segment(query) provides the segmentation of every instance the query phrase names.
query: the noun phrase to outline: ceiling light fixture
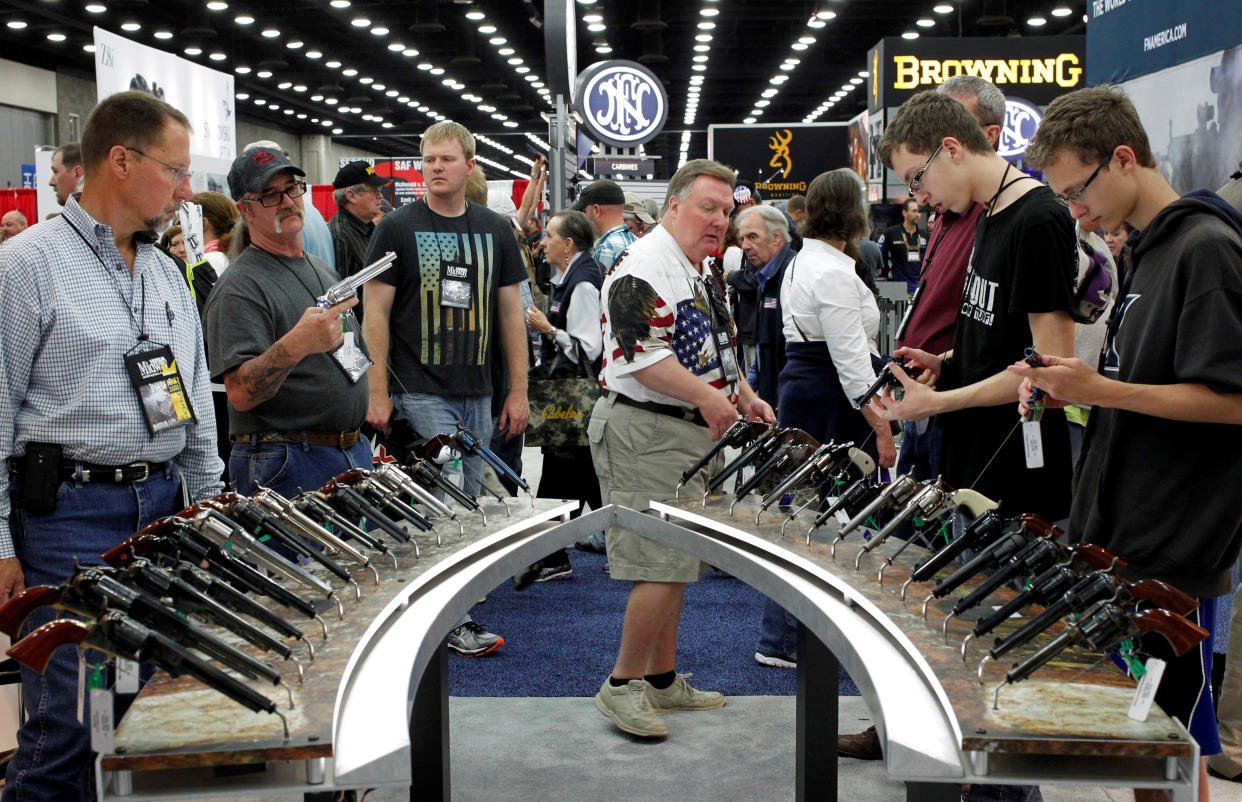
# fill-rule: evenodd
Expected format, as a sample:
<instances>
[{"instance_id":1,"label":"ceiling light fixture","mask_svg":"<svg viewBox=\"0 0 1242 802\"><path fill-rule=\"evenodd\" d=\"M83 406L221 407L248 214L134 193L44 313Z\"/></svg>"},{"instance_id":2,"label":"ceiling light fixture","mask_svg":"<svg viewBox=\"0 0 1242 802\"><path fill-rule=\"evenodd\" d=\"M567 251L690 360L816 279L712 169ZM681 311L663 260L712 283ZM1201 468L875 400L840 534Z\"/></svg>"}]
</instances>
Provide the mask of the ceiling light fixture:
<instances>
[{"instance_id":1,"label":"ceiling light fixture","mask_svg":"<svg viewBox=\"0 0 1242 802\"><path fill-rule=\"evenodd\" d=\"M248 14L240 14L235 17L235 23L242 26L247 26L252 24L255 22L255 18Z\"/></svg>"},{"instance_id":2,"label":"ceiling light fixture","mask_svg":"<svg viewBox=\"0 0 1242 802\"><path fill-rule=\"evenodd\" d=\"M163 40L167 40L173 38L174 34L170 31L164 30L160 30L153 33L153 35L156 39Z\"/></svg>"},{"instance_id":3,"label":"ceiling light fixture","mask_svg":"<svg viewBox=\"0 0 1242 802\"><path fill-rule=\"evenodd\" d=\"M951 13L954 9L952 5L945 3L941 3L933 6L933 12L939 14L946 14Z\"/></svg>"},{"instance_id":4,"label":"ceiling light fixture","mask_svg":"<svg viewBox=\"0 0 1242 802\"><path fill-rule=\"evenodd\" d=\"M1067 6L1058 6L1053 8L1050 13L1055 17L1066 17L1073 13L1071 8Z\"/></svg>"}]
</instances>

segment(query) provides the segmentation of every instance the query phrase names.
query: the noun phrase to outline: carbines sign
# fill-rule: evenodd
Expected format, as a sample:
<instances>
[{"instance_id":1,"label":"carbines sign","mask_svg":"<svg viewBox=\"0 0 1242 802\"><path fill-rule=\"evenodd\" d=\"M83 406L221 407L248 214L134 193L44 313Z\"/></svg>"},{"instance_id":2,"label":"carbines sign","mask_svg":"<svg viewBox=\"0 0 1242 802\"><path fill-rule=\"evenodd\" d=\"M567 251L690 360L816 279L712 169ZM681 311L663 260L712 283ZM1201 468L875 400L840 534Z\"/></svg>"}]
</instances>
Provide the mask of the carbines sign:
<instances>
[{"instance_id":1,"label":"carbines sign","mask_svg":"<svg viewBox=\"0 0 1242 802\"><path fill-rule=\"evenodd\" d=\"M589 134L593 139L615 147L628 148L650 141L662 130L668 114L667 96L662 84L650 70L638 63L626 61L610 61L593 64L578 76L575 96L577 109Z\"/></svg>"}]
</instances>

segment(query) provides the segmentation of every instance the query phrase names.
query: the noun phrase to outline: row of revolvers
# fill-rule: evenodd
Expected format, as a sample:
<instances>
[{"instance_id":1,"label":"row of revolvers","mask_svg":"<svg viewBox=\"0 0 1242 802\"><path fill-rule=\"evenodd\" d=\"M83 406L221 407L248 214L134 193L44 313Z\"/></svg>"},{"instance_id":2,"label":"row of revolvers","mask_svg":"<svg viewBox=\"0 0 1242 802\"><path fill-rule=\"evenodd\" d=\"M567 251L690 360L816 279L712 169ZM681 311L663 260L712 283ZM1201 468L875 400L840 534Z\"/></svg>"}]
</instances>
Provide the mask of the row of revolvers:
<instances>
[{"instance_id":1,"label":"row of revolvers","mask_svg":"<svg viewBox=\"0 0 1242 802\"><path fill-rule=\"evenodd\" d=\"M305 671L292 649L300 645L311 663L316 653L309 637L285 616L316 622L325 641L329 630L319 613L324 601L343 619L345 611L336 586L351 590L358 601L362 590L350 571L366 571L379 585L378 563L388 558L398 568L396 549L419 556L418 544L407 530L440 535L434 524L447 519L464 531L454 505L482 514L482 507L442 474L430 456L402 466L386 462L369 471L354 468L332 479L319 490L304 492L291 499L263 487L249 498L229 491L156 521L103 555L101 566L81 567L60 587L29 587L0 608L0 630L16 641L7 654L42 673L56 649L67 643L153 666L175 676L190 675L248 709L279 716L287 739L289 726L273 701L249 683L284 689L292 709L293 693L276 669L220 636L229 633L275 659L293 664L300 685ZM44 606L85 619L57 619L16 640L30 613ZM446 443L427 440L426 453L438 452ZM454 435L450 445L469 451Z\"/></svg>"},{"instance_id":2,"label":"row of revolvers","mask_svg":"<svg viewBox=\"0 0 1242 802\"><path fill-rule=\"evenodd\" d=\"M682 478L683 485L726 446L742 449L738 456L708 482L703 503L746 465L753 464L756 471L745 481L739 479L729 511L766 481L771 490L762 498L755 519L786 494L805 490L810 500L790 509L782 528L813 503L822 508L805 535L809 545L812 532L844 516L829 550L835 560L837 544L859 529L870 534L853 562L858 571L865 556L876 552L882 560L876 580L882 584L885 570L912 543L933 553L918 565L899 590L903 601L910 584L936 581L921 607L925 618L930 601L947 597L981 574L984 580L955 602L940 628L947 635L949 621L977 608L1003 586L1021 587L1021 592L977 621L960 646L963 662L970 642L992 632L1030 606L1038 611L1010 633L996 639L979 664L978 675L982 684L985 665L1031 642L1063 620L1063 630L1009 668L998 688L1024 680L1070 646L1108 652L1145 633L1156 632L1167 639L1176 653L1183 654L1208 635L1184 617L1197 608L1197 601L1163 582L1149 578L1132 583L1118 575L1126 563L1093 544L1066 545L1057 538L1063 533L1036 515L1001 516L996 502L970 489L953 489L938 478L922 482L906 474L881 485L874 480L874 463L850 443L820 445L804 431L739 420ZM908 521L915 533L889 556L876 550ZM959 507L974 520L959 537L951 540L947 533Z\"/></svg>"}]
</instances>

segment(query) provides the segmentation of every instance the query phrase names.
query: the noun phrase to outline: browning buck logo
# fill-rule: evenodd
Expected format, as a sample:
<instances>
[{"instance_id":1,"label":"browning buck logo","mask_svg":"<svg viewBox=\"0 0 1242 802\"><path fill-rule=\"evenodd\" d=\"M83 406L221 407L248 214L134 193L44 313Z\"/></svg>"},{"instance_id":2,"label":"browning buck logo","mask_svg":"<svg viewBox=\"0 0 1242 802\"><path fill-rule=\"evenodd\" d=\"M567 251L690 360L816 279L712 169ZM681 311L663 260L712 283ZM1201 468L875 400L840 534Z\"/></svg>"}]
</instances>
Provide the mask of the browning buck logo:
<instances>
[{"instance_id":1,"label":"browning buck logo","mask_svg":"<svg viewBox=\"0 0 1242 802\"><path fill-rule=\"evenodd\" d=\"M793 166L789 151L789 146L792 140L792 131L787 128L782 131L778 131L771 136L769 142L769 149L774 152L768 165L782 170L781 174L783 178L788 178Z\"/></svg>"}]
</instances>

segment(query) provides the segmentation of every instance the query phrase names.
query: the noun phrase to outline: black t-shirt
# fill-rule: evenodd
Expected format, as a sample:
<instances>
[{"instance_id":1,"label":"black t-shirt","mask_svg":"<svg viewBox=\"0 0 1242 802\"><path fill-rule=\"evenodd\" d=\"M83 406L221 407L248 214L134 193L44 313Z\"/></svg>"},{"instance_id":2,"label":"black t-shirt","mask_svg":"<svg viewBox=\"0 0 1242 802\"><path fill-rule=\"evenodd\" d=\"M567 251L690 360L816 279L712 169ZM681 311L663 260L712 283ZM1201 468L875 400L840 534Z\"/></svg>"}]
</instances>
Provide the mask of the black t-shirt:
<instances>
[{"instance_id":1,"label":"black t-shirt","mask_svg":"<svg viewBox=\"0 0 1242 802\"><path fill-rule=\"evenodd\" d=\"M431 211L424 200L404 205L383 218L373 233L365 261L368 265L390 250L399 254L395 266L376 279L396 287L390 318L390 374L396 378L389 388L395 393L427 393L437 395L490 395L493 391L489 363L494 339L499 336L498 288L517 284L527 277L511 225L501 215L469 202L465 214L447 218ZM443 305L442 277L458 283L455 289L469 288L468 309Z\"/></svg>"},{"instance_id":2,"label":"black t-shirt","mask_svg":"<svg viewBox=\"0 0 1242 802\"><path fill-rule=\"evenodd\" d=\"M1127 577L1162 579L1197 597L1217 596L1231 590L1231 570L1242 542L1242 458L1242 425L1182 422L1098 406L1091 411L1083 453L1075 477L1075 497L1070 522L1070 537L1097 543L1128 561ZM1134 247L1134 275L1109 324L1116 334L1107 341L1100 370L1105 377L1129 383L1160 385L1199 382L1220 393L1242 393L1242 238L1202 202L1188 198L1173 202L1153 218Z\"/></svg>"},{"instance_id":3,"label":"black t-shirt","mask_svg":"<svg viewBox=\"0 0 1242 802\"><path fill-rule=\"evenodd\" d=\"M906 231L903 225L899 224L887 229L881 236L879 242L893 280L917 280L920 272L922 257L927 245L927 232L917 228L913 233Z\"/></svg>"},{"instance_id":4,"label":"black t-shirt","mask_svg":"<svg viewBox=\"0 0 1242 802\"><path fill-rule=\"evenodd\" d=\"M1028 314L1071 310L1073 302L1073 283L1077 260L1073 223L1066 209L1045 186L1030 191L994 215L979 217L956 326L953 358L939 385L945 389L969 385L996 374L1023 357L1024 349L1033 345ZM999 406L967 409L941 416L943 429L942 464L945 480L956 487L971 487L1001 503L1005 514L1036 513L1053 522L1068 514L1071 466L1065 415L1059 410L1045 410L1041 423L1045 467L1027 469L1021 431L1013 431L1018 419L1015 404L1007 403Z\"/></svg>"},{"instance_id":5,"label":"black t-shirt","mask_svg":"<svg viewBox=\"0 0 1242 802\"><path fill-rule=\"evenodd\" d=\"M260 355L295 326L303 314L338 278L326 263L314 256L294 257L278 256L252 246L235 259L211 292L204 311L204 325L212 378L219 382L227 372ZM228 404L229 431L233 436L266 431L343 431L358 428L365 418L370 393L365 376L352 383L331 353L317 353L302 359L283 381L274 397L243 413ZM345 318L346 335L353 338L354 345L365 352L358 322L352 315Z\"/></svg>"}]
</instances>

